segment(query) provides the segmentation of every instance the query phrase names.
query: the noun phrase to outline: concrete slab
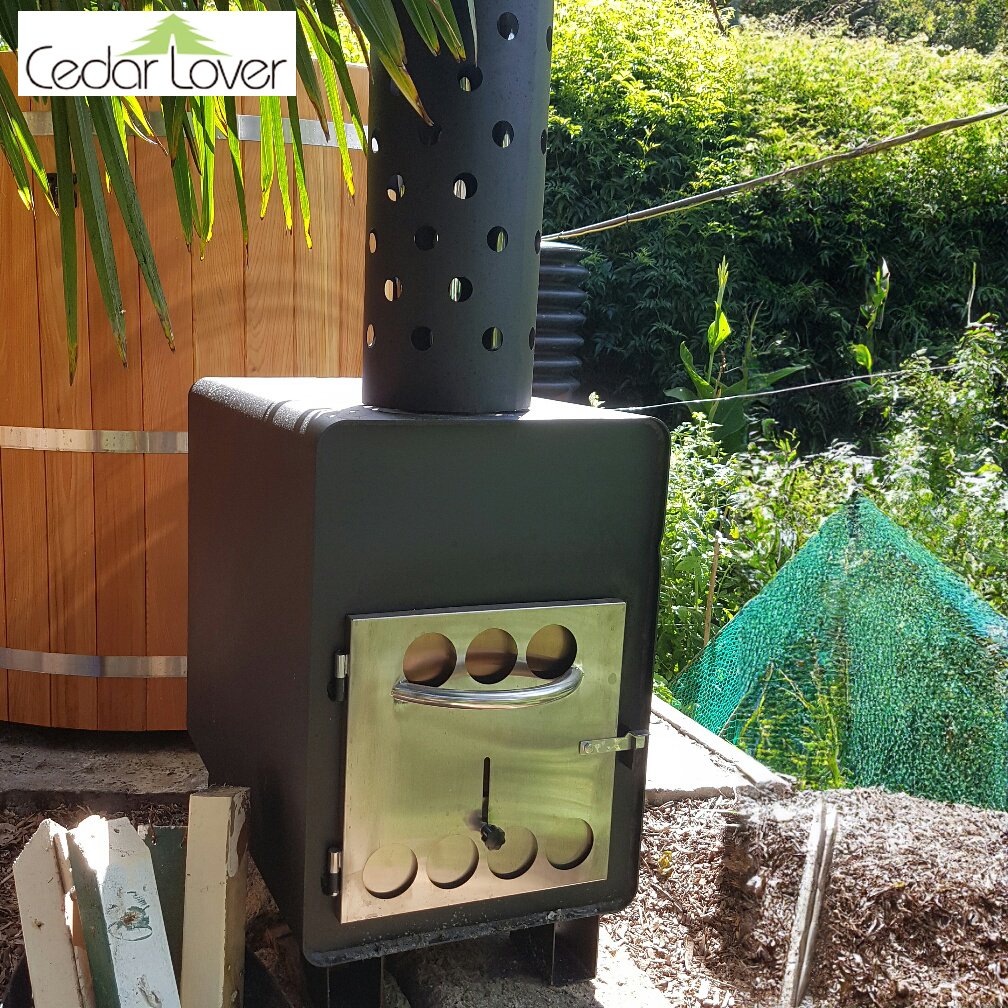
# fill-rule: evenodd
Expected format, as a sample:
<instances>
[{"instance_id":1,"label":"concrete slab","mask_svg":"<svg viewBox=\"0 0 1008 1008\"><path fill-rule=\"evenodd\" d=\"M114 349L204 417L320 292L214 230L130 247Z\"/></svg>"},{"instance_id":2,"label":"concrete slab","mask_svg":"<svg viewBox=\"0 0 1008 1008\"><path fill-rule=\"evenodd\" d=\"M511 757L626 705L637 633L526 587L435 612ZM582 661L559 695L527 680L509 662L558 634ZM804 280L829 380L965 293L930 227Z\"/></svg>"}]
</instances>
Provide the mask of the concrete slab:
<instances>
[{"instance_id":1,"label":"concrete slab","mask_svg":"<svg viewBox=\"0 0 1008 1008\"><path fill-rule=\"evenodd\" d=\"M411 1008L576 1008L668 1008L668 1001L604 932L599 951L599 970L597 980L560 987L549 987L533 974L525 961L520 958L506 935L415 951L392 957L388 963Z\"/></svg>"},{"instance_id":2,"label":"concrete slab","mask_svg":"<svg viewBox=\"0 0 1008 1008\"><path fill-rule=\"evenodd\" d=\"M791 789L787 779L775 773L739 749L665 703L655 698L652 710L648 751L646 794L647 804L654 806L681 799L698 799L741 794L754 795L769 792L786 793Z\"/></svg>"},{"instance_id":3,"label":"concrete slab","mask_svg":"<svg viewBox=\"0 0 1008 1008\"><path fill-rule=\"evenodd\" d=\"M148 733L96 732L41 728L0 723L0 807L28 804L38 808L56 807L61 804L87 804L111 796L155 802L176 798L181 801L191 792L207 787L207 771L184 732L152 732Z\"/></svg>"}]
</instances>

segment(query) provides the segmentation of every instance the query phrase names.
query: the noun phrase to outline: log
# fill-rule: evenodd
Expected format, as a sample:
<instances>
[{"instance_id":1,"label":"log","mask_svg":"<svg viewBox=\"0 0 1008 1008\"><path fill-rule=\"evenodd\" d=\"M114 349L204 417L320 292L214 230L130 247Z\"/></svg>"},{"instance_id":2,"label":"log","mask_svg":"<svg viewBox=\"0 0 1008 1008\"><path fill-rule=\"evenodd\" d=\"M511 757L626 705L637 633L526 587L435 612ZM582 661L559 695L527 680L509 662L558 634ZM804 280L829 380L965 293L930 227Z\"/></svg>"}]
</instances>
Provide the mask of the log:
<instances>
[{"instance_id":1,"label":"log","mask_svg":"<svg viewBox=\"0 0 1008 1008\"><path fill-rule=\"evenodd\" d=\"M108 820L92 815L68 835L69 857L91 970L96 1002L102 1008L181 1008L150 853L127 818Z\"/></svg>"},{"instance_id":2,"label":"log","mask_svg":"<svg viewBox=\"0 0 1008 1008\"><path fill-rule=\"evenodd\" d=\"M241 1008L244 976L249 791L244 788L221 788L192 795L190 801L186 865L181 1001L184 1008Z\"/></svg>"}]
</instances>

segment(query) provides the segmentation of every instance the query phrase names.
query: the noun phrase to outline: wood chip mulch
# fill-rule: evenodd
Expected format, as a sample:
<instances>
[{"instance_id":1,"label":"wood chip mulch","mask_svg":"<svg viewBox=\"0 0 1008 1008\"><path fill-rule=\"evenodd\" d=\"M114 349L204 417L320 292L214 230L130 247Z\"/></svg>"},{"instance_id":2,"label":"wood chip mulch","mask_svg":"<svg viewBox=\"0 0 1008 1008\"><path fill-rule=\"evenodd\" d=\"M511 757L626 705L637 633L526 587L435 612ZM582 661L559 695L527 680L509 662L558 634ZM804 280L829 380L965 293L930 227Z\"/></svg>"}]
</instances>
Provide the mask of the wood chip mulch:
<instances>
[{"instance_id":1,"label":"wood chip mulch","mask_svg":"<svg viewBox=\"0 0 1008 1008\"><path fill-rule=\"evenodd\" d=\"M829 890L823 909L808 1002L819 1008L874 1006L888 1008L994 1008L1008 1005L1008 814L929 801L872 789L831 792L826 796L839 810L839 828ZM784 800L726 799L673 803L647 813L641 865L641 891L635 903L609 921L610 930L677 1008L756 1008L778 1003L812 807L819 797L805 792Z\"/></svg>"}]
</instances>

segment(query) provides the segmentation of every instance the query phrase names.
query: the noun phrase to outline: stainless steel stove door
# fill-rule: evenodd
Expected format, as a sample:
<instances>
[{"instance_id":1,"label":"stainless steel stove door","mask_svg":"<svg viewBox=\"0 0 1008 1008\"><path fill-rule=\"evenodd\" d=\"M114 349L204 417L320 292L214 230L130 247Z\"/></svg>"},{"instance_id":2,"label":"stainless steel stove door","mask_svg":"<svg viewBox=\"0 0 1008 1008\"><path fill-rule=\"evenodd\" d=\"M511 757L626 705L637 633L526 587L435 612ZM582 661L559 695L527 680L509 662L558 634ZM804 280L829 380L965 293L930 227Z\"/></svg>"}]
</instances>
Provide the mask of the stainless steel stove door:
<instances>
[{"instance_id":1,"label":"stainless steel stove door","mask_svg":"<svg viewBox=\"0 0 1008 1008\"><path fill-rule=\"evenodd\" d=\"M616 735L626 606L621 600L558 604L368 615L351 618L344 825L340 916L345 923L600 880L607 877L615 755L606 745L582 747L582 742L611 739Z\"/></svg>"}]
</instances>

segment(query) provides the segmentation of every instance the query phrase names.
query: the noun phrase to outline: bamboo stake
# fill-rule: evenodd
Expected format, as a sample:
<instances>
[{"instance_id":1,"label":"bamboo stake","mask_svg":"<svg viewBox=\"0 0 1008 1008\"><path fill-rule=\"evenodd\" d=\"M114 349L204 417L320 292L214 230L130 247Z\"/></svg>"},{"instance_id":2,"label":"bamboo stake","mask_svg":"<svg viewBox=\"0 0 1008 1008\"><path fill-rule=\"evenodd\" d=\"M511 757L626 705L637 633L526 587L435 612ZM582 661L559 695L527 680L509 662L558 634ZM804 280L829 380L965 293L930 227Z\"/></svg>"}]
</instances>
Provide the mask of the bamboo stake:
<instances>
[{"instance_id":1,"label":"bamboo stake","mask_svg":"<svg viewBox=\"0 0 1008 1008\"><path fill-rule=\"evenodd\" d=\"M966 117L948 120L920 128L911 132L873 142L866 142L847 151L836 152L813 161L786 168L776 172L646 209L626 214L597 223L544 236L544 240L560 241L608 230L634 222L641 221L668 214L681 212L737 194L788 180L812 171L823 169L844 161L853 160L988 120L1008 112L1008 105L1000 105Z\"/></svg>"}]
</instances>

